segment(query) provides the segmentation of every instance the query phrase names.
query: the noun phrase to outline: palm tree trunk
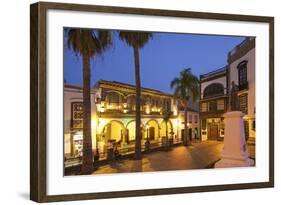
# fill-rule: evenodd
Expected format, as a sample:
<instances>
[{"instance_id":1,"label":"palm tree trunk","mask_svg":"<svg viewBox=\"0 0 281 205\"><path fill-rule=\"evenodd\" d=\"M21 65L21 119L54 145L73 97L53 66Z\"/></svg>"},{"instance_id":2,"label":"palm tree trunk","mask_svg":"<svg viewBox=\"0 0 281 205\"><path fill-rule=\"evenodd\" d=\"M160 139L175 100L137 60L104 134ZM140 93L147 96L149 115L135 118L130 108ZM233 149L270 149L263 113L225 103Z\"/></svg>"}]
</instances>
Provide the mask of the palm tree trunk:
<instances>
[{"instance_id":1,"label":"palm tree trunk","mask_svg":"<svg viewBox=\"0 0 281 205\"><path fill-rule=\"evenodd\" d=\"M166 120L165 124L166 128L166 149L168 150L169 145L168 147L169 140L168 137L168 124Z\"/></svg>"},{"instance_id":2,"label":"palm tree trunk","mask_svg":"<svg viewBox=\"0 0 281 205\"><path fill-rule=\"evenodd\" d=\"M140 72L139 55L139 51L137 47L133 47L134 53L135 72L136 93L136 114L135 119L136 123L135 136L136 134L135 147L135 159L141 159L141 122L140 103L141 87L140 76Z\"/></svg>"},{"instance_id":3,"label":"palm tree trunk","mask_svg":"<svg viewBox=\"0 0 281 205\"><path fill-rule=\"evenodd\" d=\"M91 103L90 82L91 75L90 64L90 55L88 54L83 54L83 110L83 149L82 164L82 168L81 170L82 174L88 174L92 173L93 169L93 157L92 148L91 127Z\"/></svg>"}]
</instances>

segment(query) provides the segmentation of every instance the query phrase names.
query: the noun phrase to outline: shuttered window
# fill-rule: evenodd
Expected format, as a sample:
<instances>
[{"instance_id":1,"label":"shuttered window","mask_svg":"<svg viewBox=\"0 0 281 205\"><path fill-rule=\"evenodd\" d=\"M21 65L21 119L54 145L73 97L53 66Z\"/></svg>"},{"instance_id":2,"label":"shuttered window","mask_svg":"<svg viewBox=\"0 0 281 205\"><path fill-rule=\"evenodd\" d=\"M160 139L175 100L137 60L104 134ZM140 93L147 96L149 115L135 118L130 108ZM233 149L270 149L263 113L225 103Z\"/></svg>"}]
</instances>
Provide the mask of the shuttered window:
<instances>
[{"instance_id":1,"label":"shuttered window","mask_svg":"<svg viewBox=\"0 0 281 205\"><path fill-rule=\"evenodd\" d=\"M247 94L243 94L239 96L239 103L240 111L241 111L246 114L248 113L248 96Z\"/></svg>"},{"instance_id":2,"label":"shuttered window","mask_svg":"<svg viewBox=\"0 0 281 205\"><path fill-rule=\"evenodd\" d=\"M221 100L217 100L217 110L224 110L225 108L224 104L225 106L224 101L222 98Z\"/></svg>"},{"instance_id":3,"label":"shuttered window","mask_svg":"<svg viewBox=\"0 0 281 205\"><path fill-rule=\"evenodd\" d=\"M201 112L207 112L207 103L202 103L201 106Z\"/></svg>"}]
</instances>

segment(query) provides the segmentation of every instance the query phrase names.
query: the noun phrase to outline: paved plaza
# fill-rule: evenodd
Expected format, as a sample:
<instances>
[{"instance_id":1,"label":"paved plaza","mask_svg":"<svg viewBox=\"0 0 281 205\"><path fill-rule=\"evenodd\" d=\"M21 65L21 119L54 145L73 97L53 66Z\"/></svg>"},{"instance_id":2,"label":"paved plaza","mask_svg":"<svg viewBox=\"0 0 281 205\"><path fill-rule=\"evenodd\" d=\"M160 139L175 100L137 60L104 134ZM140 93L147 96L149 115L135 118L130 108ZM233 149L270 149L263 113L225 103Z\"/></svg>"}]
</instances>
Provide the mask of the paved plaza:
<instances>
[{"instance_id":1,"label":"paved plaza","mask_svg":"<svg viewBox=\"0 0 281 205\"><path fill-rule=\"evenodd\" d=\"M92 174L104 174L115 173L138 172L158 171L177 170L198 169L207 168L215 162L220 159L220 154L222 150L223 146L223 142L213 141L204 141L206 142L194 143L189 147L181 146L175 147L168 151L160 151L143 155L142 160L124 160L111 163L111 164L98 167L96 171ZM255 147L251 145L248 147L251 157L255 159Z\"/></svg>"}]
</instances>

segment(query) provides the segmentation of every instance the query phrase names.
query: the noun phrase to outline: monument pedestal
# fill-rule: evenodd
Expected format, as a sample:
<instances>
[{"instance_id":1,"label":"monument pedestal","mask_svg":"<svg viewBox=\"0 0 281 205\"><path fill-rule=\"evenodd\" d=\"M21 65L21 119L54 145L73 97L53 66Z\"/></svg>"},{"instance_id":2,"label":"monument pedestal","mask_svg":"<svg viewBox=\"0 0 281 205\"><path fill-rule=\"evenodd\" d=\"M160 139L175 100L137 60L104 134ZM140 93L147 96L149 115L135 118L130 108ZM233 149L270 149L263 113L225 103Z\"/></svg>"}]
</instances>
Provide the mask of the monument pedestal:
<instances>
[{"instance_id":1,"label":"monument pedestal","mask_svg":"<svg viewBox=\"0 0 281 205\"><path fill-rule=\"evenodd\" d=\"M243 116L245 115L240 111L230 111L232 112L228 112L223 115L225 123L224 147L221 155L221 160L219 161L215 164L215 168L230 167L242 167L255 165L253 160L249 158L249 153L246 145L244 127Z\"/></svg>"}]
</instances>

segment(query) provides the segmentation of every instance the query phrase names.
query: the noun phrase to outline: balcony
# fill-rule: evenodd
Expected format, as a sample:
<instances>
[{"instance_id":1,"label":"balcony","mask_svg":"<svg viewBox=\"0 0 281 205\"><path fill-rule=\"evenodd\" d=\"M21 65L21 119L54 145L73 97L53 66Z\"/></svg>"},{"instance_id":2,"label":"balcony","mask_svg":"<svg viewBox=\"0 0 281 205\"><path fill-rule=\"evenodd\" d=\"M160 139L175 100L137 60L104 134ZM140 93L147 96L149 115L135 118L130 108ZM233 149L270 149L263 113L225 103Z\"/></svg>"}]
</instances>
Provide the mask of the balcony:
<instances>
[{"instance_id":1,"label":"balcony","mask_svg":"<svg viewBox=\"0 0 281 205\"><path fill-rule=\"evenodd\" d=\"M239 91L246 90L248 90L249 86L248 88L248 81L247 81L243 83L238 85L238 87Z\"/></svg>"},{"instance_id":2,"label":"balcony","mask_svg":"<svg viewBox=\"0 0 281 205\"><path fill-rule=\"evenodd\" d=\"M134 104L120 103L113 103L109 104L104 102L100 102L102 103L97 104L97 112L100 114L108 114L112 115L113 114L122 115L126 114L131 115L135 114L135 106ZM164 110L164 107L160 106L156 107L157 106L150 108L150 107L145 105L141 105L141 114L144 115L162 115L162 111Z\"/></svg>"}]
</instances>

